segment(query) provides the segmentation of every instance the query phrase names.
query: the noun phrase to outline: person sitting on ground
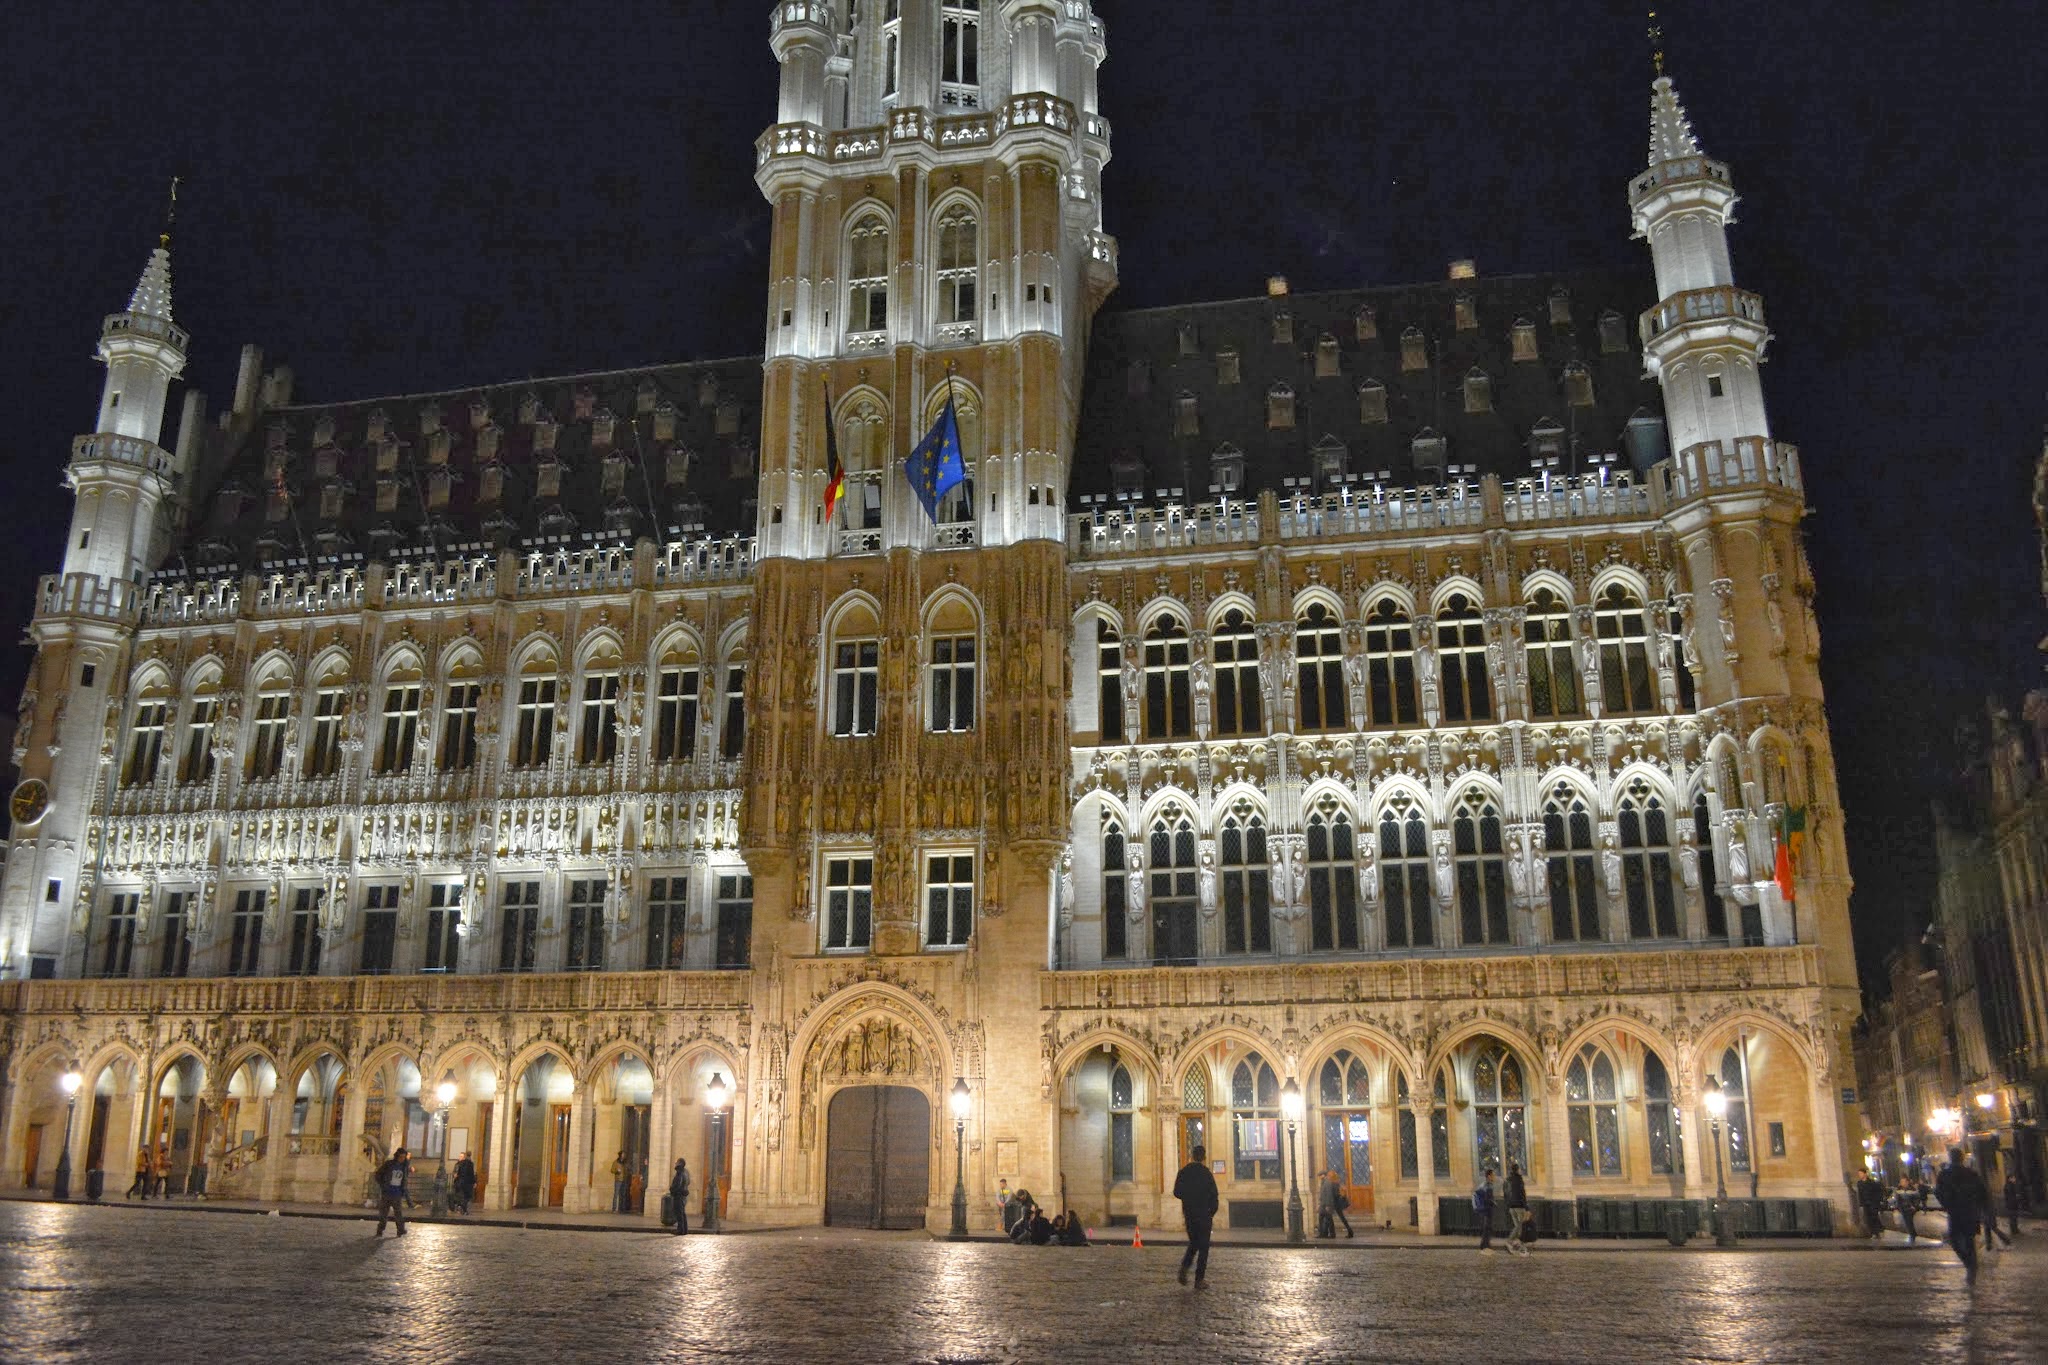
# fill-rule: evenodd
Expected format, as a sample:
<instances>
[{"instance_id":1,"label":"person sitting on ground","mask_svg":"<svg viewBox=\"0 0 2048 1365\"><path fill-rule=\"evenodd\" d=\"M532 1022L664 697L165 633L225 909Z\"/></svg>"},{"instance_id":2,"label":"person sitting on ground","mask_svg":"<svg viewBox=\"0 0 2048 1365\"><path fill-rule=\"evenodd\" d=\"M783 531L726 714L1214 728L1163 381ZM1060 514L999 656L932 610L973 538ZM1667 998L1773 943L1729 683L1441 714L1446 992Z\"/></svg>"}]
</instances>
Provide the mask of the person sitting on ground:
<instances>
[{"instance_id":1,"label":"person sitting on ground","mask_svg":"<svg viewBox=\"0 0 2048 1365\"><path fill-rule=\"evenodd\" d=\"M1059 1245L1074 1246L1089 1246L1090 1242L1081 1217L1076 1211L1069 1211L1063 1215L1057 1240Z\"/></svg>"},{"instance_id":2,"label":"person sitting on ground","mask_svg":"<svg viewBox=\"0 0 2048 1365\"><path fill-rule=\"evenodd\" d=\"M1010 1241L1020 1245L1029 1244L1031 1237L1032 1216L1036 1208L1027 1195L1021 1191L1014 1201L1017 1205L1017 1215L1009 1231Z\"/></svg>"},{"instance_id":3,"label":"person sitting on ground","mask_svg":"<svg viewBox=\"0 0 2048 1365\"><path fill-rule=\"evenodd\" d=\"M1034 1208L1031 1216L1029 1237L1031 1244L1042 1246L1052 1243L1055 1233L1054 1225L1041 1208Z\"/></svg>"}]
</instances>

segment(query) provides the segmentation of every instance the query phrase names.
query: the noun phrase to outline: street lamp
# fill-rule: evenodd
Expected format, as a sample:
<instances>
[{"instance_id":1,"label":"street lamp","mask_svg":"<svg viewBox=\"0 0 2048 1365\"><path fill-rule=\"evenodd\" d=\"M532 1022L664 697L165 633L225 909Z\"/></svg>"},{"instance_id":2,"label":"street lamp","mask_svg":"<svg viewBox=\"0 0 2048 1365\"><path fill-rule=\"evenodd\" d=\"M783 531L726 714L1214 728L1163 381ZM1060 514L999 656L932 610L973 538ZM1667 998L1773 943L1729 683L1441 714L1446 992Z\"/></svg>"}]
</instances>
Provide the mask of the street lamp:
<instances>
[{"instance_id":1,"label":"street lamp","mask_svg":"<svg viewBox=\"0 0 2048 1365\"><path fill-rule=\"evenodd\" d=\"M1731 1246L1736 1244L1735 1232L1725 1206L1726 1199L1725 1172L1721 1142L1721 1124L1727 1110L1728 1098L1717 1077L1708 1076L1703 1102L1709 1114L1710 1140L1716 1156L1716 1197L1713 1213L1716 1245Z\"/></svg>"},{"instance_id":2,"label":"street lamp","mask_svg":"<svg viewBox=\"0 0 2048 1365\"><path fill-rule=\"evenodd\" d=\"M1977 1093L1975 1097L1976 1104L1980 1109L1988 1111L1994 1108L1997 1102L1997 1095L1992 1092L1986 1091Z\"/></svg>"},{"instance_id":3,"label":"street lamp","mask_svg":"<svg viewBox=\"0 0 2048 1365\"><path fill-rule=\"evenodd\" d=\"M723 1132L723 1111L729 1096L729 1088L721 1073L715 1073L706 1089L706 1097L711 1111L712 1129L709 1176L702 1225L704 1232L719 1232L720 1176L724 1149Z\"/></svg>"},{"instance_id":4,"label":"street lamp","mask_svg":"<svg viewBox=\"0 0 2048 1365\"><path fill-rule=\"evenodd\" d=\"M1305 1239L1303 1202L1299 1188L1299 1172L1300 1158L1296 1143L1298 1126L1304 1111L1304 1098L1296 1078L1290 1077L1282 1089L1281 1104L1288 1128L1287 1156L1292 1164L1292 1180L1286 1208L1287 1222L1286 1239L1291 1243L1302 1243Z\"/></svg>"},{"instance_id":5,"label":"street lamp","mask_svg":"<svg viewBox=\"0 0 2048 1365\"><path fill-rule=\"evenodd\" d=\"M964 1182L964 1126L971 1103L970 1090L965 1078L957 1078L949 1096L956 1127L956 1182L953 1197L950 1236L951 1240L964 1240L968 1237L967 1218L967 1200Z\"/></svg>"},{"instance_id":6,"label":"street lamp","mask_svg":"<svg viewBox=\"0 0 2048 1365\"><path fill-rule=\"evenodd\" d=\"M67 1097L67 1110L63 1141L54 1177L53 1188L54 1197L59 1200L68 1199L70 1193L71 1165L70 1143L77 1094L82 1084L82 1076L75 1066L66 1070L59 1079L59 1085Z\"/></svg>"},{"instance_id":7,"label":"street lamp","mask_svg":"<svg viewBox=\"0 0 2048 1365\"><path fill-rule=\"evenodd\" d=\"M449 1213L446 1156L448 1131L447 1114L458 1092L453 1080L444 1080L438 1086L435 1093L439 1103L438 1116L441 1131L440 1154L434 1181L433 1197L430 1212L434 1217L445 1217Z\"/></svg>"}]
</instances>

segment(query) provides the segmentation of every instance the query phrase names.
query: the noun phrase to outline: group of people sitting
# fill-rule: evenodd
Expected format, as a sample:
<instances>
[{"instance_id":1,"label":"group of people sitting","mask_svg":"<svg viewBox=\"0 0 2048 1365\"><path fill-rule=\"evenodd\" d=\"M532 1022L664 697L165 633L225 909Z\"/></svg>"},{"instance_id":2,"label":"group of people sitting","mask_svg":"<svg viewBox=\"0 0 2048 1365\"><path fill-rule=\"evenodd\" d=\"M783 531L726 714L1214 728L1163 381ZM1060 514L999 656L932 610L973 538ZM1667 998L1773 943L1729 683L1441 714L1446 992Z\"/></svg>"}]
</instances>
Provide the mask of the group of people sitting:
<instances>
[{"instance_id":1,"label":"group of people sitting","mask_svg":"<svg viewBox=\"0 0 2048 1365\"><path fill-rule=\"evenodd\" d=\"M1091 1244L1081 1217L1077 1212L1063 1211L1050 1218L1027 1190L1020 1189L1001 1200L1002 1225L1007 1236L1015 1244L1087 1246Z\"/></svg>"}]
</instances>

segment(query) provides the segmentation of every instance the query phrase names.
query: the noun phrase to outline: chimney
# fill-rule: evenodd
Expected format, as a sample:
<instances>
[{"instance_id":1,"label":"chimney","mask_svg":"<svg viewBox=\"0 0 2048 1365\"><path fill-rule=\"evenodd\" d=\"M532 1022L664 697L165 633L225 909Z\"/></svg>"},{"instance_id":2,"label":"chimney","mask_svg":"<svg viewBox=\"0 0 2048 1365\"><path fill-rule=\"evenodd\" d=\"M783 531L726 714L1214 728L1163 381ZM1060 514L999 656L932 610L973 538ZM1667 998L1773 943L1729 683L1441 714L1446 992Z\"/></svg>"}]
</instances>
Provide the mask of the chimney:
<instances>
[{"instance_id":1,"label":"chimney","mask_svg":"<svg viewBox=\"0 0 2048 1365\"><path fill-rule=\"evenodd\" d=\"M243 347L231 412L238 416L253 415L258 400L263 358L259 347L250 344Z\"/></svg>"},{"instance_id":2,"label":"chimney","mask_svg":"<svg viewBox=\"0 0 2048 1365\"><path fill-rule=\"evenodd\" d=\"M205 395L196 389L188 389L185 393L174 458L174 463L179 470L188 473L193 469L204 421Z\"/></svg>"}]
</instances>

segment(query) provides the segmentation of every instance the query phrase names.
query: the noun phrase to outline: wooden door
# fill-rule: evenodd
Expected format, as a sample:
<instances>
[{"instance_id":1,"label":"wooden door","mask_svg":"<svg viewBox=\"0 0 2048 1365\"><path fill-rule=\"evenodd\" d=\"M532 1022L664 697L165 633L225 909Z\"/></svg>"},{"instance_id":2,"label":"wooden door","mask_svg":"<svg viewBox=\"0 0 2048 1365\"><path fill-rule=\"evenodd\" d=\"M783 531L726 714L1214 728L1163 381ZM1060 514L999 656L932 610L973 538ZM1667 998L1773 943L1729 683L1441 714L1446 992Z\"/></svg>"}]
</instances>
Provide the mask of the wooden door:
<instances>
[{"instance_id":1,"label":"wooden door","mask_svg":"<svg viewBox=\"0 0 2048 1365\"><path fill-rule=\"evenodd\" d=\"M924 1227L930 1192L931 1110L923 1093L908 1087L854 1087L835 1094L828 1110L826 1223L837 1226L902 1229Z\"/></svg>"},{"instance_id":2,"label":"wooden door","mask_svg":"<svg viewBox=\"0 0 2048 1365\"><path fill-rule=\"evenodd\" d=\"M86 1167L89 1171L103 1168L110 1113L110 1096L94 1094L89 1121Z\"/></svg>"},{"instance_id":3,"label":"wooden door","mask_svg":"<svg viewBox=\"0 0 2048 1365\"><path fill-rule=\"evenodd\" d=\"M481 1206L485 1190L489 1179L488 1168L492 1129L493 1107L487 1103L480 1107L477 1129L478 1134L472 1157L477 1173L474 1198L477 1205ZM516 1150L513 1158L516 1164Z\"/></svg>"},{"instance_id":4,"label":"wooden door","mask_svg":"<svg viewBox=\"0 0 2048 1365\"><path fill-rule=\"evenodd\" d=\"M628 1107L623 1111L622 1140L627 1182L627 1210L636 1214L644 1212L644 1206L651 1121L651 1106L638 1105Z\"/></svg>"},{"instance_id":5,"label":"wooden door","mask_svg":"<svg viewBox=\"0 0 2048 1365\"><path fill-rule=\"evenodd\" d=\"M839 1091L831 1100L828 1112L825 1223L835 1226L873 1227L878 1204L876 1186L877 1170L873 1147L879 1094L879 1087L855 1087Z\"/></svg>"},{"instance_id":6,"label":"wooden door","mask_svg":"<svg viewBox=\"0 0 2048 1365\"><path fill-rule=\"evenodd\" d=\"M568 1177L570 1162L571 1106L567 1104L550 1105L548 1160L548 1207L559 1208L563 1206L565 1185Z\"/></svg>"},{"instance_id":7,"label":"wooden door","mask_svg":"<svg viewBox=\"0 0 2048 1365\"><path fill-rule=\"evenodd\" d=\"M1355 1215L1370 1223L1375 1212L1370 1163L1370 1113L1365 1110L1326 1110L1323 1115L1324 1136L1323 1153L1325 1169L1337 1170L1341 1186L1348 1201L1347 1216ZM1320 1180L1321 1170L1313 1173Z\"/></svg>"},{"instance_id":8,"label":"wooden door","mask_svg":"<svg viewBox=\"0 0 2048 1365\"><path fill-rule=\"evenodd\" d=\"M929 1102L921 1092L906 1086L883 1087L879 1132L876 1144L881 1163L881 1207L877 1221L879 1227L894 1229L924 1228L930 1196L931 1115Z\"/></svg>"},{"instance_id":9,"label":"wooden door","mask_svg":"<svg viewBox=\"0 0 2048 1365\"><path fill-rule=\"evenodd\" d=\"M25 1143L23 1175L23 1188L35 1188L43 1134L45 1125L41 1124L33 1124L28 1127Z\"/></svg>"}]
</instances>

